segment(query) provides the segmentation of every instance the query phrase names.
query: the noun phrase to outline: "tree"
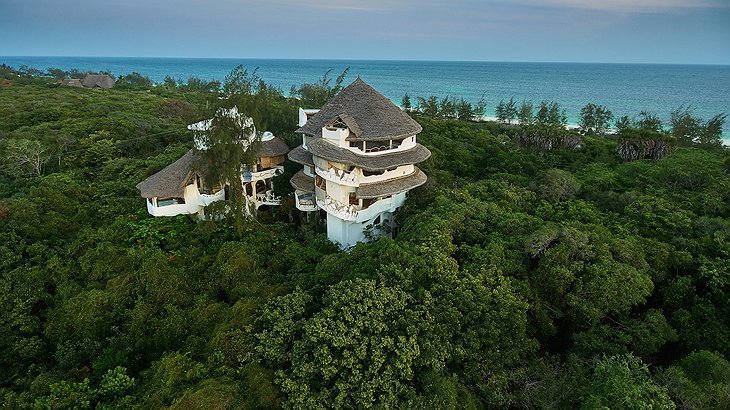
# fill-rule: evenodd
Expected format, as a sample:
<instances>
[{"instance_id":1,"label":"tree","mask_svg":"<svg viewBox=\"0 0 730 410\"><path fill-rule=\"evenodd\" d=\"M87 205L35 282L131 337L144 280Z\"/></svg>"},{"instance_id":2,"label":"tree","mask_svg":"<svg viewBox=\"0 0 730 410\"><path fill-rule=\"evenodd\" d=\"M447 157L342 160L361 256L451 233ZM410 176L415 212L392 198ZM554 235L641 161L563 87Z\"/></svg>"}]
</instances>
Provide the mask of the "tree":
<instances>
[{"instance_id":1,"label":"tree","mask_svg":"<svg viewBox=\"0 0 730 410\"><path fill-rule=\"evenodd\" d=\"M434 96L431 96L426 99L419 96L418 99L417 111L426 116L434 117L438 116L439 112L439 104L438 97Z\"/></svg>"},{"instance_id":2,"label":"tree","mask_svg":"<svg viewBox=\"0 0 730 410\"><path fill-rule=\"evenodd\" d=\"M543 175L536 179L531 187L538 195L550 202L556 202L568 200L574 197L580 189L580 183L574 178L570 172L554 168L546 171Z\"/></svg>"},{"instance_id":3,"label":"tree","mask_svg":"<svg viewBox=\"0 0 730 410\"><path fill-rule=\"evenodd\" d=\"M595 134L600 135L604 133L613 119L613 113L604 106L589 103L581 109L581 116L579 124L584 133Z\"/></svg>"},{"instance_id":4,"label":"tree","mask_svg":"<svg viewBox=\"0 0 730 410\"><path fill-rule=\"evenodd\" d=\"M68 72L64 70L56 68L48 68L47 71L54 79L58 80L62 80L66 78L68 78Z\"/></svg>"},{"instance_id":5,"label":"tree","mask_svg":"<svg viewBox=\"0 0 730 410\"><path fill-rule=\"evenodd\" d=\"M316 83L307 83L303 84L299 87L292 87L291 94L300 98L304 106L313 107L320 107L336 95L342 90L344 81L350 68L346 67L335 79L334 85L330 85L332 79L330 75L333 70L328 70Z\"/></svg>"},{"instance_id":6,"label":"tree","mask_svg":"<svg viewBox=\"0 0 730 410\"><path fill-rule=\"evenodd\" d=\"M469 121L473 120L475 116L474 111L472 104L462 98L456 103L456 116L458 120L465 121Z\"/></svg>"},{"instance_id":7,"label":"tree","mask_svg":"<svg viewBox=\"0 0 730 410\"><path fill-rule=\"evenodd\" d=\"M412 107L410 98L408 94L406 92L403 97L401 103L401 107L404 111L409 112L410 112Z\"/></svg>"},{"instance_id":8,"label":"tree","mask_svg":"<svg viewBox=\"0 0 730 410\"><path fill-rule=\"evenodd\" d=\"M722 134L723 126L727 117L723 112L722 114L718 114L706 122L700 135L697 141L699 146L706 147L718 147L722 145Z\"/></svg>"},{"instance_id":9,"label":"tree","mask_svg":"<svg viewBox=\"0 0 730 410\"><path fill-rule=\"evenodd\" d=\"M671 132L672 135L680 145L691 146L699 136L700 130L699 131L700 125L699 120L693 116L691 107L685 107L683 105L672 111L670 116Z\"/></svg>"},{"instance_id":10,"label":"tree","mask_svg":"<svg viewBox=\"0 0 730 410\"><path fill-rule=\"evenodd\" d=\"M559 104L553 101L549 102L543 100L540 104L535 117L535 123L542 125L555 125L564 126L567 122L567 117L564 110L561 110Z\"/></svg>"},{"instance_id":11,"label":"tree","mask_svg":"<svg viewBox=\"0 0 730 410\"><path fill-rule=\"evenodd\" d=\"M671 134L677 141L681 145L687 146L698 145L702 147L716 147L722 145L722 129L727 116L722 113L715 116L706 122L700 118L693 115L691 107L686 107L682 105L671 112L670 121L671 127Z\"/></svg>"},{"instance_id":12,"label":"tree","mask_svg":"<svg viewBox=\"0 0 730 410\"><path fill-rule=\"evenodd\" d=\"M638 129L655 132L663 132L662 122L655 114L645 111L641 111L638 116L638 117L634 122L634 124Z\"/></svg>"},{"instance_id":13,"label":"tree","mask_svg":"<svg viewBox=\"0 0 730 410\"><path fill-rule=\"evenodd\" d=\"M517 116L517 111L516 104L512 96L509 101L500 100L500 101L495 110L495 114L498 120L504 123L511 123Z\"/></svg>"},{"instance_id":14,"label":"tree","mask_svg":"<svg viewBox=\"0 0 730 410\"><path fill-rule=\"evenodd\" d=\"M241 63L233 69L225 78L223 84L223 91L225 95L230 96L234 94L245 94L243 95L255 94L258 90L260 79L257 73L258 67L254 68L250 73Z\"/></svg>"},{"instance_id":15,"label":"tree","mask_svg":"<svg viewBox=\"0 0 730 410\"><path fill-rule=\"evenodd\" d=\"M36 140L21 139L15 140L7 140L5 143L5 153L3 154L5 161L9 166L12 172L17 175L38 176L42 175L46 164L52 157L52 150L40 141Z\"/></svg>"},{"instance_id":16,"label":"tree","mask_svg":"<svg viewBox=\"0 0 730 410\"><path fill-rule=\"evenodd\" d=\"M596 365L593 373L588 380L582 402L581 408L586 409L609 408L636 408L659 409L672 409L676 407L669 397L665 388L656 384L651 380L648 368L640 359L632 355L606 357L600 360Z\"/></svg>"},{"instance_id":17,"label":"tree","mask_svg":"<svg viewBox=\"0 0 730 410\"><path fill-rule=\"evenodd\" d=\"M730 363L720 354L708 351L703 350L694 352L658 374L657 380L666 387L670 396L678 403L682 404L684 408L709 409L715 409L730 408Z\"/></svg>"},{"instance_id":18,"label":"tree","mask_svg":"<svg viewBox=\"0 0 730 410\"><path fill-rule=\"evenodd\" d=\"M168 75L167 77L166 75L163 81L163 85L166 87L172 88L176 88L177 87L177 83L175 79L172 77Z\"/></svg>"},{"instance_id":19,"label":"tree","mask_svg":"<svg viewBox=\"0 0 730 410\"><path fill-rule=\"evenodd\" d=\"M534 118L533 109L533 105L531 101L523 101L519 108L517 113L517 117L521 125L532 125Z\"/></svg>"},{"instance_id":20,"label":"tree","mask_svg":"<svg viewBox=\"0 0 730 410\"><path fill-rule=\"evenodd\" d=\"M200 169L206 169L211 184L227 184L230 190L229 200L219 205L227 208L225 213L233 222L235 227L242 229L247 218L251 213L243 185L242 176L247 167L256 164L256 153L260 143L256 136L256 130L252 119L232 108L219 108L215 113L210 123L209 129L200 134L200 145L206 148L201 152ZM210 208L215 211L216 205Z\"/></svg>"},{"instance_id":21,"label":"tree","mask_svg":"<svg viewBox=\"0 0 730 410\"><path fill-rule=\"evenodd\" d=\"M632 122L630 118L630 117L625 115L620 117L616 119L615 124L614 123L616 130L620 133L621 133L627 130L632 127Z\"/></svg>"},{"instance_id":22,"label":"tree","mask_svg":"<svg viewBox=\"0 0 730 410\"><path fill-rule=\"evenodd\" d=\"M442 98L439 104L439 116L446 118L457 118L456 110L457 108L456 104L456 100L451 99L447 96Z\"/></svg>"},{"instance_id":23,"label":"tree","mask_svg":"<svg viewBox=\"0 0 730 410\"><path fill-rule=\"evenodd\" d=\"M303 295L295 294L270 304L260 318L264 331L259 336L263 358L270 363L285 362L288 369L277 372L277 380L286 396L289 407L312 408L326 406L353 407L392 406L414 396L413 383L415 368L420 351L417 340L418 324L426 318L413 305L413 298L400 289L379 284L375 281L358 279L353 281L344 281L330 288L322 301L322 307L309 318L302 318L307 298ZM281 310L291 311L283 305L298 300L293 318L273 313Z\"/></svg>"},{"instance_id":24,"label":"tree","mask_svg":"<svg viewBox=\"0 0 730 410\"><path fill-rule=\"evenodd\" d=\"M140 74L136 72L133 72L119 77L119 85L122 86L138 88L150 88L153 84L150 78L146 76Z\"/></svg>"}]
</instances>

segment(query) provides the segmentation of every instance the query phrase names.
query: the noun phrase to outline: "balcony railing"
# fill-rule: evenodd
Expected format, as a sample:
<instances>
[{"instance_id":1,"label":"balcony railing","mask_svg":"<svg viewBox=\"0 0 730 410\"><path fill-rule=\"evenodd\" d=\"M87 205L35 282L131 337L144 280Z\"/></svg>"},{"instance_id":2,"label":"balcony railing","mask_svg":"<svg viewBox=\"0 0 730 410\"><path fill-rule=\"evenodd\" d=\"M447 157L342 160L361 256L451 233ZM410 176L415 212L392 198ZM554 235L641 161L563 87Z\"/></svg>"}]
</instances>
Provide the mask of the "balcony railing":
<instances>
[{"instance_id":1,"label":"balcony railing","mask_svg":"<svg viewBox=\"0 0 730 410\"><path fill-rule=\"evenodd\" d=\"M279 166L273 168L257 172L243 171L242 178L243 182L248 182L260 180L269 179L274 177L283 173L283 167Z\"/></svg>"},{"instance_id":2,"label":"balcony railing","mask_svg":"<svg viewBox=\"0 0 730 410\"><path fill-rule=\"evenodd\" d=\"M308 193L296 195L296 206L298 210L305 211L316 211L317 207L315 196L313 192L308 192Z\"/></svg>"},{"instance_id":3,"label":"balcony railing","mask_svg":"<svg viewBox=\"0 0 730 410\"><path fill-rule=\"evenodd\" d=\"M316 171L319 176L323 178L337 183L342 185L357 186L358 184L357 177L354 172L348 172L331 167L326 171L316 167Z\"/></svg>"},{"instance_id":4,"label":"balcony railing","mask_svg":"<svg viewBox=\"0 0 730 410\"><path fill-rule=\"evenodd\" d=\"M257 205L281 205L281 196L275 196L272 190L269 190L263 193L257 193L256 198Z\"/></svg>"},{"instance_id":5,"label":"balcony railing","mask_svg":"<svg viewBox=\"0 0 730 410\"><path fill-rule=\"evenodd\" d=\"M317 204L320 208L325 209L325 211L332 214L341 219L350 221L356 219L358 212L357 208L353 205L346 205L327 195L324 200L317 199Z\"/></svg>"}]
</instances>

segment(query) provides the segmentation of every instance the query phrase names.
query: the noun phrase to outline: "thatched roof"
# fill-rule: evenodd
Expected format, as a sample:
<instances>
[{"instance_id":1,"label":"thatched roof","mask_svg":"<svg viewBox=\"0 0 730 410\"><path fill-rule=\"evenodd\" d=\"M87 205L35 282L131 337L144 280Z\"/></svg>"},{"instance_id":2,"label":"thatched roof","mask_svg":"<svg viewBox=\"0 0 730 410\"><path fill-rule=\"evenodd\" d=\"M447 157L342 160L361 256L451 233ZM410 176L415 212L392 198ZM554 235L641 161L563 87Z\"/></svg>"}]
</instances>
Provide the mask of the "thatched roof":
<instances>
[{"instance_id":1,"label":"thatched roof","mask_svg":"<svg viewBox=\"0 0 730 410\"><path fill-rule=\"evenodd\" d=\"M308 151L301 145L293 149L288 153L288 158L292 161L304 165L308 165L313 166L314 164L313 160L312 153Z\"/></svg>"},{"instance_id":2,"label":"thatched roof","mask_svg":"<svg viewBox=\"0 0 730 410\"><path fill-rule=\"evenodd\" d=\"M192 173L198 157L195 152L191 149L179 159L135 186L141 191L141 196L145 198L160 197L160 198L179 197L183 197L184 192L184 188Z\"/></svg>"},{"instance_id":3,"label":"thatched roof","mask_svg":"<svg viewBox=\"0 0 730 410\"><path fill-rule=\"evenodd\" d=\"M302 169L290 179L290 183L295 189L300 190L306 192L313 192L315 182L313 178L305 174Z\"/></svg>"},{"instance_id":4,"label":"thatched roof","mask_svg":"<svg viewBox=\"0 0 730 410\"><path fill-rule=\"evenodd\" d=\"M422 131L422 127L414 120L388 99L363 81L359 77L327 103L302 126L296 132L314 136L321 137L323 127L336 120L338 115L348 126L353 133L347 139L353 141L375 141L405 138L417 134ZM349 127L350 123L357 127Z\"/></svg>"},{"instance_id":5,"label":"thatched roof","mask_svg":"<svg viewBox=\"0 0 730 410\"><path fill-rule=\"evenodd\" d=\"M415 167L415 172L409 175L381 182L360 185L356 192L357 198L364 199L377 198L391 195L412 189L424 184L427 180L426 176L419 168Z\"/></svg>"},{"instance_id":6,"label":"thatched roof","mask_svg":"<svg viewBox=\"0 0 730 410\"><path fill-rule=\"evenodd\" d=\"M284 156L289 152L289 148L285 142L281 139L277 137L272 138L267 140L262 141L260 145L259 149L257 153L257 157L273 157Z\"/></svg>"},{"instance_id":7,"label":"thatched roof","mask_svg":"<svg viewBox=\"0 0 730 410\"><path fill-rule=\"evenodd\" d=\"M321 138L312 138L308 143L309 151L314 155L333 162L343 163L355 166L370 171L375 171L382 170L403 165L419 163L429 158L431 154L429 150L420 144L418 144L414 147L403 151L387 152L377 155L358 155L348 149L342 148L328 142Z\"/></svg>"},{"instance_id":8,"label":"thatched roof","mask_svg":"<svg viewBox=\"0 0 730 410\"><path fill-rule=\"evenodd\" d=\"M80 79L74 79L76 78L72 79L64 79L61 84L65 86L78 87L83 87L83 85Z\"/></svg>"},{"instance_id":9,"label":"thatched roof","mask_svg":"<svg viewBox=\"0 0 730 410\"><path fill-rule=\"evenodd\" d=\"M108 89L113 87L115 84L115 80L108 75L104 74L87 74L82 81L83 86L87 88L94 88L96 87Z\"/></svg>"}]
</instances>

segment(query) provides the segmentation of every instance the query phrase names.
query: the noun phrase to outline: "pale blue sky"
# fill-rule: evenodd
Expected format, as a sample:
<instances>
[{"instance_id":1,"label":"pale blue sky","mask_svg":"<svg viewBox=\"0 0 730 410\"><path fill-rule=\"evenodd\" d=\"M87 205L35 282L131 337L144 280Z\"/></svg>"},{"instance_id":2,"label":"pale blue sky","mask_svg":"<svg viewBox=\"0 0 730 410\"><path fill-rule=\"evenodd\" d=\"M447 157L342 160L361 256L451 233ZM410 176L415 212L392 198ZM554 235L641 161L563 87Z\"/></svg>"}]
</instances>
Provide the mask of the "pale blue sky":
<instances>
[{"instance_id":1,"label":"pale blue sky","mask_svg":"<svg viewBox=\"0 0 730 410\"><path fill-rule=\"evenodd\" d=\"M679 63L702 64L730 64L730 0L453 0L447 1L417 0L160 0L0 0L0 55L115 56L354 59L518 61Z\"/></svg>"}]
</instances>

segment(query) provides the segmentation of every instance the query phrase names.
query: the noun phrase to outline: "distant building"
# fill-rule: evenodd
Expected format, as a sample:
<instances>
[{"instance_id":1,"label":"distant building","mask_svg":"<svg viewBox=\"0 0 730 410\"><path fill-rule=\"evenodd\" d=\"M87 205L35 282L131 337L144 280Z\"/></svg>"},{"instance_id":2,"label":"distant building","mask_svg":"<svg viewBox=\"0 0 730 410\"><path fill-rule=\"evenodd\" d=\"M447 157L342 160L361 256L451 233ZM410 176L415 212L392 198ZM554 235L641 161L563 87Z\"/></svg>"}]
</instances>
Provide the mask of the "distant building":
<instances>
[{"instance_id":1,"label":"distant building","mask_svg":"<svg viewBox=\"0 0 730 410\"><path fill-rule=\"evenodd\" d=\"M87 74L81 81L83 87L88 88L99 88L108 89L112 88L115 84L115 80L111 76L104 74Z\"/></svg>"},{"instance_id":2,"label":"distant building","mask_svg":"<svg viewBox=\"0 0 730 410\"><path fill-rule=\"evenodd\" d=\"M319 110L299 110L299 133L303 134L303 144L289 152L288 159L304 165L304 169L293 176L290 181L295 190L295 205L301 211L325 210L327 217L327 231L329 239L346 249L366 239L366 230L370 227L374 236L388 233L394 226L393 213L404 203L407 192L425 183L428 177L414 164L427 160L431 151L416 142L416 136L422 129L420 125L384 96L358 78Z\"/></svg>"},{"instance_id":3,"label":"distant building","mask_svg":"<svg viewBox=\"0 0 730 410\"><path fill-rule=\"evenodd\" d=\"M83 85L80 79L64 79L61 84L65 86L76 87L83 87Z\"/></svg>"},{"instance_id":4,"label":"distant building","mask_svg":"<svg viewBox=\"0 0 730 410\"><path fill-rule=\"evenodd\" d=\"M198 169L202 163L199 159L202 151L206 150L204 134L210 129L212 120L204 120L187 127L194 132L196 148L189 151L181 158L137 185L143 197L147 199L147 209L152 216L171 216L185 214L197 214L204 217L204 208L213 202L226 199L225 186L219 184L211 185L209 181L215 180L206 169ZM251 204L253 209L257 209L263 205L279 206L282 200L273 193L272 178L283 173L283 164L289 148L283 141L268 131L259 136L256 135L252 119L240 114L235 106L228 110L221 110L222 115L238 118L242 126L251 127L250 139L241 143L250 144L256 138L260 139L256 164L249 164L241 176L247 202Z\"/></svg>"}]
</instances>

